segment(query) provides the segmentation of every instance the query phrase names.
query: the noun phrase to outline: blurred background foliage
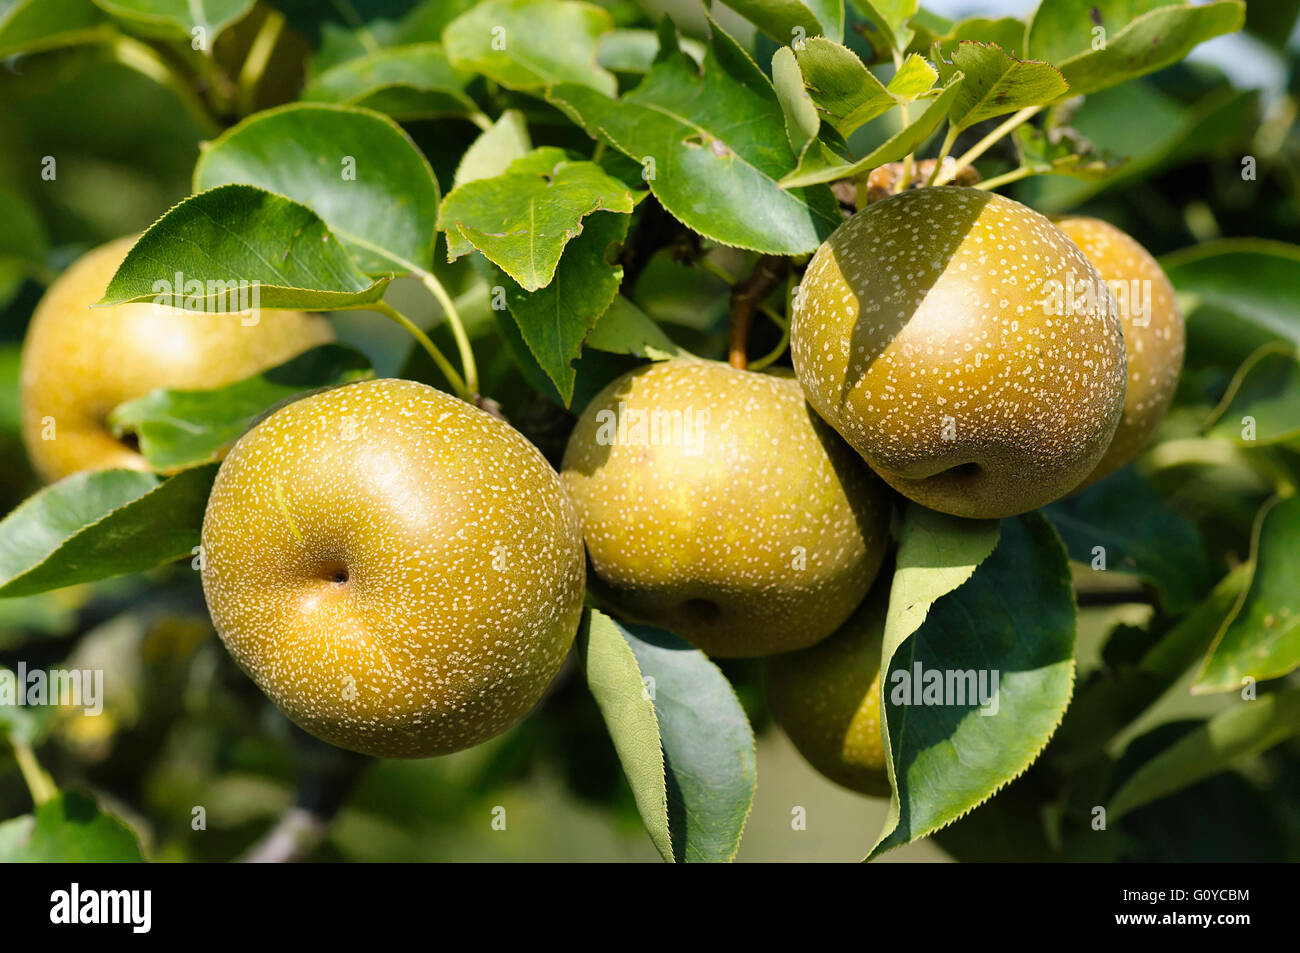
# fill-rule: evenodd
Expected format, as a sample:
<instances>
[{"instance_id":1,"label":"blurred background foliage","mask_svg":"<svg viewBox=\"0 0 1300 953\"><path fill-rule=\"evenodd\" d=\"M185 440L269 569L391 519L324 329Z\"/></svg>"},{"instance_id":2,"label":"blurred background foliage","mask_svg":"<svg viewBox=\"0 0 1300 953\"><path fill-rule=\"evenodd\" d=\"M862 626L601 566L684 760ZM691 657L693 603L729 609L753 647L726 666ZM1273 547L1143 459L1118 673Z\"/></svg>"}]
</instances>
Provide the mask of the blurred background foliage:
<instances>
[{"instance_id":1,"label":"blurred background foliage","mask_svg":"<svg viewBox=\"0 0 1300 953\"><path fill-rule=\"evenodd\" d=\"M226 861L249 850L288 806L322 789L353 757L320 744L291 726L236 667L211 630L196 573L177 567L0 603L0 666L92 667L108 672L104 715L0 711L0 721L19 718L60 787L88 790L138 832L147 858ZM1242 237L1295 241L1300 237L1300 41L1295 30L1300 0L1250 0L1246 33L1209 42L1190 61L1087 98L1071 122L1100 149L1130 160L1108 180L1038 177L1010 187L1009 194L1047 213L1072 210L1113 221L1159 257L1200 243ZM0 255L0 514L37 488L18 436L18 353L28 320L49 278L90 246L142 229L190 192L190 174L205 134L173 93L117 61L109 47L92 44L9 58L0 65L0 225L11 234ZM457 755L425 761L374 761L364 766L313 858L325 860L655 860L595 703L570 662L534 715L490 743ZM1103 857L1077 832L1098 792L1062 788L1052 752L999 796L941 835L887 854L885 860L1084 858L1114 860L1300 859L1300 743L1294 740L1129 815ZM887 804L842 790L810 769L766 717L756 664L723 662L758 732L759 787L738 860L858 860L868 851ZM1211 465L1144 461L1143 470L1164 498L1201 528L1215 578L1249 558L1252 522L1273 488L1251 466L1231 458ZM572 413L538 397L498 339L484 284L467 260L439 269L476 338L486 391L553 460L563 446ZM633 292L638 304L692 351L718 355L726 345L727 288L721 281L664 251L651 260ZM289 21L255 107L293 100L310 74L356 54L356 26L328 4L278 0ZM1111 769L1121 777L1146 749L1162 748L1189 726L1234 704L1233 694L1191 695L1192 670L1117 739ZM1188 369L1161 440L1194 435L1227 388L1235 368L1205 322L1189 321ZM1123 662L1163 621L1150 605L1120 604L1081 611L1078 684ZM380 373L436 378L402 331L363 312L335 316L339 337L367 353ZM439 119L406 124L447 191L458 157L480 131L467 120ZM624 26L670 11L685 32L704 35L698 4L683 0L598 0ZM536 143L589 148L585 135L535 99L490 92L527 112ZM0 741L0 819L29 812L30 798L10 751ZM412 4L396 0L350 5L374 35L399 37ZM239 64L266 11L261 4L221 36L214 56L219 63ZM611 354L581 358L575 407L628 364ZM952 0L925 6L947 17L1025 15L1034 4ZM773 44L724 10L719 14L764 64ZM397 305L428 327L438 318L422 294ZM710 257L722 269L738 275L748 261L742 252L717 248ZM862 127L857 155L891 133L887 122ZM994 150L984 164L988 176L1017 164L1013 154ZM177 41L168 50L187 70L199 55ZM46 155L60 163L57 182L39 175ZM775 330L761 326L755 354L775 343ZM448 0L436 16L451 17L469 2ZM977 126L963 135L955 153L988 130ZM795 806L806 809L806 831L791 826ZM27 256L7 253L26 229ZM1057 817L1037 817L1045 800L1059 804ZM506 830L493 830L494 808L505 808ZM1256 159L1255 178L1243 179L1243 156ZM195 806L205 809L206 829L194 829ZM1300 460L1300 442L1277 451Z\"/></svg>"}]
</instances>

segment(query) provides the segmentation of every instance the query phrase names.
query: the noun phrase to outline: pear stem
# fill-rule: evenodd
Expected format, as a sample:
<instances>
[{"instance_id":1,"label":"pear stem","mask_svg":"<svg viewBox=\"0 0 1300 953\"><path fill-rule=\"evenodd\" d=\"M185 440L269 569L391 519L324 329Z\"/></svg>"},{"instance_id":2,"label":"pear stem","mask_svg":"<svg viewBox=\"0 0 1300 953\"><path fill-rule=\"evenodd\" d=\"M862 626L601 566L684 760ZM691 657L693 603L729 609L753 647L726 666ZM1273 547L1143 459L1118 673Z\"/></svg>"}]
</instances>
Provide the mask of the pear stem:
<instances>
[{"instance_id":1,"label":"pear stem","mask_svg":"<svg viewBox=\"0 0 1300 953\"><path fill-rule=\"evenodd\" d=\"M370 307L394 321L412 334L432 359L450 383L457 395L468 402L473 403L477 395L467 387L466 383L451 363L423 330L386 302L380 301Z\"/></svg>"},{"instance_id":2,"label":"pear stem","mask_svg":"<svg viewBox=\"0 0 1300 953\"><path fill-rule=\"evenodd\" d=\"M946 184L954 178L1006 135L1041 111L1042 106L1034 106L1020 110L1003 122L956 160L955 165L942 172L932 184L937 186Z\"/></svg>"},{"instance_id":3,"label":"pear stem","mask_svg":"<svg viewBox=\"0 0 1300 953\"><path fill-rule=\"evenodd\" d=\"M48 774L40 765L29 743L17 735L11 734L9 739L15 759L32 798L34 805L39 807L57 795L58 789Z\"/></svg>"},{"instance_id":4,"label":"pear stem","mask_svg":"<svg viewBox=\"0 0 1300 953\"><path fill-rule=\"evenodd\" d=\"M973 187L984 190L991 190L1003 185L1020 180L1034 174L1034 170L1026 166L1021 166L1016 169L981 182Z\"/></svg>"},{"instance_id":5,"label":"pear stem","mask_svg":"<svg viewBox=\"0 0 1300 953\"><path fill-rule=\"evenodd\" d=\"M244 117L253 111L258 87L285 25L286 17L278 10L268 7L266 15L259 27L239 72L236 83L239 114Z\"/></svg>"},{"instance_id":6,"label":"pear stem","mask_svg":"<svg viewBox=\"0 0 1300 953\"><path fill-rule=\"evenodd\" d=\"M128 36L119 34L112 37L110 48L116 61L172 91L176 95L204 136L213 137L220 133L222 127L189 83L153 48Z\"/></svg>"},{"instance_id":7,"label":"pear stem","mask_svg":"<svg viewBox=\"0 0 1300 953\"><path fill-rule=\"evenodd\" d=\"M743 370L748 368L747 349L749 332L754 313L768 296L781 284L788 270L789 262L783 255L764 255L759 259L750 275L732 286L729 361L732 367Z\"/></svg>"}]
</instances>

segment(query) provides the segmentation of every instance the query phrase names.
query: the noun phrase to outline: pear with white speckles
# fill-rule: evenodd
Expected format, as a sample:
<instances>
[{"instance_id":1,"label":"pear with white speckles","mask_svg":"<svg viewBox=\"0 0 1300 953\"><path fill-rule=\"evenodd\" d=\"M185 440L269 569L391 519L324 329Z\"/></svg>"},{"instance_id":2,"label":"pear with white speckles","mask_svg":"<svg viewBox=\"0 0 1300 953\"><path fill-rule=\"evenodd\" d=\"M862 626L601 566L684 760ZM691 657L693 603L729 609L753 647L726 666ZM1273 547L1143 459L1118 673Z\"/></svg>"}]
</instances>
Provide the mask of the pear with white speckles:
<instances>
[{"instance_id":1,"label":"pear with white speckles","mask_svg":"<svg viewBox=\"0 0 1300 953\"><path fill-rule=\"evenodd\" d=\"M1185 346L1185 328L1172 285L1154 257L1128 234L1104 221L1083 216L1068 216L1055 222L1081 249L1111 287L1116 298L1124 329L1128 378L1123 417L1104 457L1082 485L1099 481L1133 459L1151 439L1172 403L1182 366Z\"/></svg>"},{"instance_id":2,"label":"pear with white speckles","mask_svg":"<svg viewBox=\"0 0 1300 953\"><path fill-rule=\"evenodd\" d=\"M585 567L577 520L555 473L536 448L504 422L435 389L408 380L358 382L304 398L277 411L242 437L220 467L202 528L204 590L215 627L232 656L281 710L303 729L337 746L380 757L423 757L453 752L485 741L517 722L537 703L570 649L582 613Z\"/></svg>"},{"instance_id":3,"label":"pear with white speckles","mask_svg":"<svg viewBox=\"0 0 1300 953\"><path fill-rule=\"evenodd\" d=\"M889 504L887 490L807 405L796 381L788 374L748 372L712 361L676 360L640 367L611 383L584 411L566 449L561 475L578 512L594 575L591 587L627 617L671 630L716 657L760 656L815 644L836 628L858 604L876 576L887 545Z\"/></svg>"},{"instance_id":4,"label":"pear with white speckles","mask_svg":"<svg viewBox=\"0 0 1300 953\"><path fill-rule=\"evenodd\" d=\"M764 662L766 693L772 715L806 760L823 775L844 786L870 796L888 797L890 791L881 723L879 672L889 587L879 585L845 624L831 636L811 648L772 657Z\"/></svg>"},{"instance_id":5,"label":"pear with white speckles","mask_svg":"<svg viewBox=\"0 0 1300 953\"><path fill-rule=\"evenodd\" d=\"M22 434L36 472L49 482L82 470L116 468L147 469L143 456L115 437L105 423L109 414L118 404L158 387L200 389L223 386L285 361L334 337L326 319L297 312L261 311L255 324L242 315L212 315L139 303L92 309L136 239L127 236L86 253L51 284L34 313L23 348L21 374Z\"/></svg>"},{"instance_id":6,"label":"pear with white speckles","mask_svg":"<svg viewBox=\"0 0 1300 953\"><path fill-rule=\"evenodd\" d=\"M1070 493L1099 464L1119 424L1125 397L1125 347L1118 309L1100 274L1071 240L1045 217L1010 199L976 189L943 186L909 191L871 205L838 228L812 258L795 299L791 335L792 361L809 402L893 488L925 506L962 517L997 518L1029 511Z\"/></svg>"}]
</instances>

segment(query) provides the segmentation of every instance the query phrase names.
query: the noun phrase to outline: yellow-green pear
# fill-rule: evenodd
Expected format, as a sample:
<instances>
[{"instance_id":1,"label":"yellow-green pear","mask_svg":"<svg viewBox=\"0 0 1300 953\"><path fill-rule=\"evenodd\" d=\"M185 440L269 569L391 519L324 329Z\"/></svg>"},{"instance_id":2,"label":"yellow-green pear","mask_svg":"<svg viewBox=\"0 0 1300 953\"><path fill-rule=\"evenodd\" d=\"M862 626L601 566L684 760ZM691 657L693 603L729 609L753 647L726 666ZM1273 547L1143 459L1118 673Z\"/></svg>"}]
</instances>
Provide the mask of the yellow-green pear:
<instances>
[{"instance_id":1,"label":"yellow-green pear","mask_svg":"<svg viewBox=\"0 0 1300 953\"><path fill-rule=\"evenodd\" d=\"M764 668L767 698L773 717L806 760L823 775L844 786L867 795L884 797L890 794L881 722L879 671L889 586L877 587L839 630L813 647L765 659Z\"/></svg>"},{"instance_id":2,"label":"yellow-green pear","mask_svg":"<svg viewBox=\"0 0 1300 953\"><path fill-rule=\"evenodd\" d=\"M49 483L81 470L115 468L146 469L145 460L134 448L115 438L105 423L108 415L119 404L156 388L206 389L228 384L285 361L310 348L334 339L326 319L298 312L261 311L257 314L207 314L142 303L93 308L136 239L128 236L99 247L82 256L51 285L35 309L22 350L21 375L22 434L30 457L39 475Z\"/></svg>"},{"instance_id":3,"label":"yellow-green pear","mask_svg":"<svg viewBox=\"0 0 1300 953\"><path fill-rule=\"evenodd\" d=\"M764 655L812 645L833 631L858 604L876 576L887 545L889 503L886 489L806 404L797 382L787 373L755 373L712 361L680 359L639 367L611 383L583 412L566 449L561 476L578 512L594 576L592 587L626 617L671 630L711 655L735 657Z\"/></svg>"},{"instance_id":4,"label":"yellow-green pear","mask_svg":"<svg viewBox=\"0 0 1300 953\"><path fill-rule=\"evenodd\" d=\"M578 524L556 474L537 449L507 424L453 397L413 381L384 379L354 383L307 397L278 410L243 436L220 466L202 529L203 586L215 627L235 660L292 721L327 742L370 755L407 758L445 754L483 742L514 724L541 698L572 644L582 611L585 567Z\"/></svg>"},{"instance_id":5,"label":"yellow-green pear","mask_svg":"<svg viewBox=\"0 0 1300 953\"><path fill-rule=\"evenodd\" d=\"M941 186L906 192L872 204L839 227L815 254L800 283L793 310L791 348L794 366L809 402L893 488L925 506L962 517L1000 518L1034 509L1072 491L1099 463L1119 423L1125 395L1125 350L1120 317L1103 278L1074 243L1045 217L1010 199L977 189Z\"/></svg>"},{"instance_id":6,"label":"yellow-green pear","mask_svg":"<svg viewBox=\"0 0 1300 953\"><path fill-rule=\"evenodd\" d=\"M1082 485L1093 484L1132 460L1148 444L1172 403L1183 362L1185 343L1185 328L1172 285L1158 263L1145 248L1123 231L1099 219L1080 216L1068 216L1056 220L1056 225L1080 247L1113 291L1123 323L1128 377L1123 417L1104 456Z\"/></svg>"}]
</instances>

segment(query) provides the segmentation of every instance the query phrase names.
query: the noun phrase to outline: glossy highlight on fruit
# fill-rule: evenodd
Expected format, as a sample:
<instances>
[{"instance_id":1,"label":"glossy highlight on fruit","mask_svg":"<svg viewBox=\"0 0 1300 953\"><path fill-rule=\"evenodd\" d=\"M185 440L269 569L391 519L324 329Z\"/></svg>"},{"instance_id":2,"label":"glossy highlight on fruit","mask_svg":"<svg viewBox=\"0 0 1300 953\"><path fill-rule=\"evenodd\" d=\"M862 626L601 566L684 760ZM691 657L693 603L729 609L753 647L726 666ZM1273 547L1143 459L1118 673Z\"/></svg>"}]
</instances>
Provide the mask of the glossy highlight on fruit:
<instances>
[{"instance_id":1,"label":"glossy highlight on fruit","mask_svg":"<svg viewBox=\"0 0 1300 953\"><path fill-rule=\"evenodd\" d=\"M1067 216L1054 221L1081 249L1107 282L1111 283L1123 322L1128 376L1123 416L1105 455L1084 482L1085 486L1105 477L1133 459L1151 439L1172 403L1182 366L1185 347L1185 326L1169 279L1149 252L1124 231L1098 219L1080 216Z\"/></svg>"},{"instance_id":2,"label":"glossy highlight on fruit","mask_svg":"<svg viewBox=\"0 0 1300 953\"><path fill-rule=\"evenodd\" d=\"M142 303L93 308L136 239L128 236L96 248L79 259L48 288L33 316L22 351L21 382L22 434L32 462L41 477L49 483L81 470L114 468L147 469L143 456L111 434L105 419L117 405L157 388L205 389L226 385L288 360L307 349L333 340L333 333L324 317L285 311L260 311L255 324L246 324L246 314L208 314Z\"/></svg>"},{"instance_id":3,"label":"glossy highlight on fruit","mask_svg":"<svg viewBox=\"0 0 1300 953\"><path fill-rule=\"evenodd\" d=\"M881 722L879 673L889 586L877 587L839 630L815 646L800 651L774 656L764 662L766 694L773 717L805 759L822 774L845 787L872 796L887 797L890 792Z\"/></svg>"},{"instance_id":4,"label":"glossy highlight on fruit","mask_svg":"<svg viewBox=\"0 0 1300 953\"><path fill-rule=\"evenodd\" d=\"M1125 393L1125 355L1120 318L1100 274L1073 243L1045 217L1010 199L976 189L943 186L906 192L871 205L838 228L816 253L799 285L791 327L791 358L809 402L891 486L922 505L958 516L988 518L1024 513L1067 494L1097 466L1119 424Z\"/></svg>"},{"instance_id":5,"label":"glossy highlight on fruit","mask_svg":"<svg viewBox=\"0 0 1300 953\"><path fill-rule=\"evenodd\" d=\"M214 625L232 656L281 710L300 727L337 746L381 757L422 757L453 752L487 740L521 719L542 696L572 644L582 611L585 567L577 521L555 473L539 452L509 425L449 395L412 381L386 379L354 383L302 399L274 413L240 439L219 470L203 523L203 586Z\"/></svg>"},{"instance_id":6,"label":"glossy highlight on fruit","mask_svg":"<svg viewBox=\"0 0 1300 953\"><path fill-rule=\"evenodd\" d=\"M639 367L610 384L583 412L565 453L561 476L578 512L594 576L591 587L629 618L666 628L716 656L758 656L812 645L833 631L858 604L876 576L887 545L888 505L887 490L806 404L797 382L787 374L749 372L711 361L677 360Z\"/></svg>"}]
</instances>

